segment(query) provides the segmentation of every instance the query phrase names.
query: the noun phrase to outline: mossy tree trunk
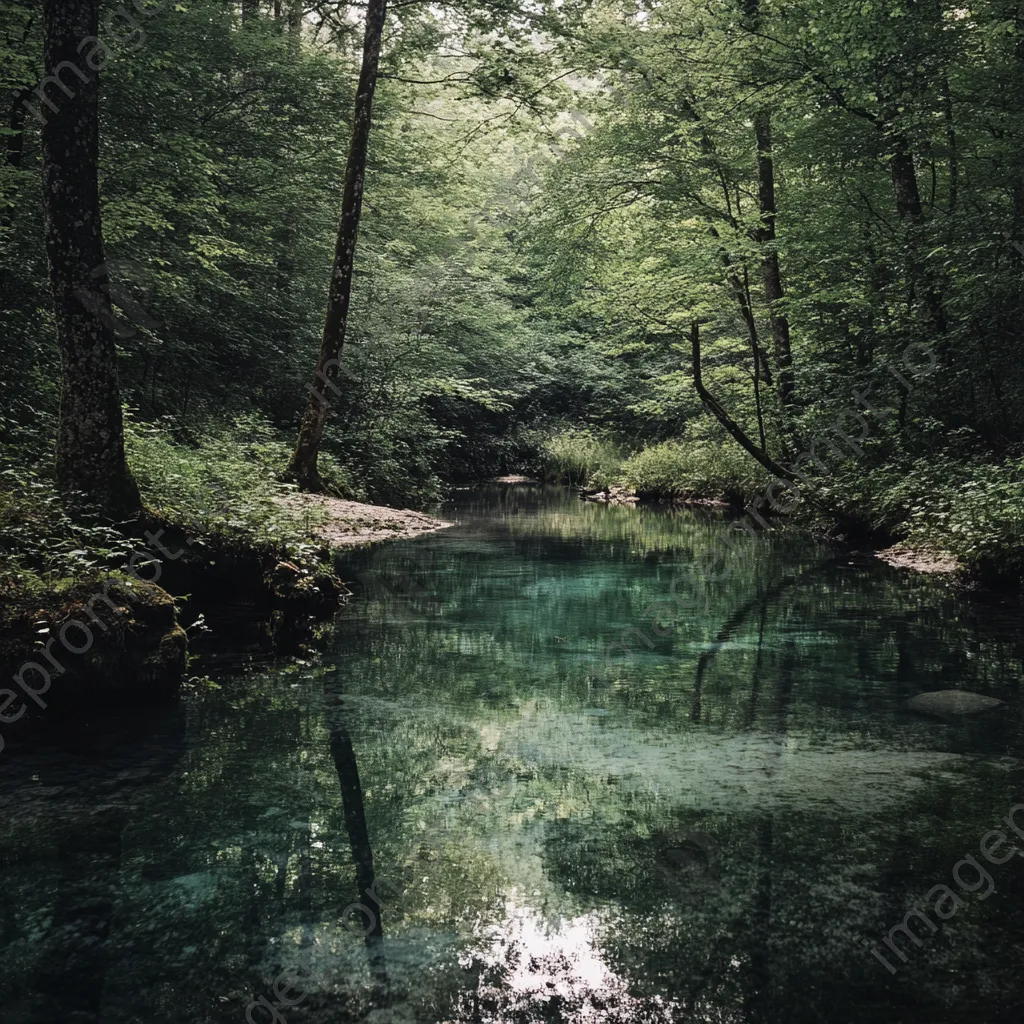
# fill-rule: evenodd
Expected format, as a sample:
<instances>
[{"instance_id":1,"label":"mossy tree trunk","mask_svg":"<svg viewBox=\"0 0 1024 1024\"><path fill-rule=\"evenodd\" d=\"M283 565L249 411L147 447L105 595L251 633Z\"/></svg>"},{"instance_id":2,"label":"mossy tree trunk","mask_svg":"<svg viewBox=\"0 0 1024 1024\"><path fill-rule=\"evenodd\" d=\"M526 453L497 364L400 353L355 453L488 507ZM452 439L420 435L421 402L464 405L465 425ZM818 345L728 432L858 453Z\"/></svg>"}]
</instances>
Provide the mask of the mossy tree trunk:
<instances>
[{"instance_id":1,"label":"mossy tree trunk","mask_svg":"<svg viewBox=\"0 0 1024 1024\"><path fill-rule=\"evenodd\" d=\"M126 462L114 329L106 284L98 186L98 79L86 61L98 31L98 0L44 0L44 60L48 75L57 75L65 85L48 87L57 109L48 112L42 130L45 231L51 288L54 300L62 369L56 461L58 483L65 494L97 506L114 518L132 518L140 512L140 494Z\"/></svg>"},{"instance_id":2,"label":"mossy tree trunk","mask_svg":"<svg viewBox=\"0 0 1024 1024\"><path fill-rule=\"evenodd\" d=\"M386 15L386 0L368 0L362 63L356 98L352 133L346 172L341 217L331 278L328 305L321 347L312 382L308 387L310 394L301 424L296 448L286 474L304 490L323 490L318 468L318 458L329 406L325 391L341 394L336 382L344 347L350 303L355 251L359 228L373 101L377 78L382 36Z\"/></svg>"}]
</instances>

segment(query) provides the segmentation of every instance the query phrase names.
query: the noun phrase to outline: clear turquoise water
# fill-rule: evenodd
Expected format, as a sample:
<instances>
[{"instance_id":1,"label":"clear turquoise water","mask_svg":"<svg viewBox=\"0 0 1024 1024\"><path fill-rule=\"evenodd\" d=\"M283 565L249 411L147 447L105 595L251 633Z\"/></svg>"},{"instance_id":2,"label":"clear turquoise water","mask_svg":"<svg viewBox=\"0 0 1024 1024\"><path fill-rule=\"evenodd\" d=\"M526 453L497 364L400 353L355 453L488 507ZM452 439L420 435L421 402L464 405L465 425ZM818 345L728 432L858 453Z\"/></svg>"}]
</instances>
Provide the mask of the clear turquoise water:
<instances>
[{"instance_id":1,"label":"clear turquoise water","mask_svg":"<svg viewBox=\"0 0 1024 1024\"><path fill-rule=\"evenodd\" d=\"M198 671L210 674L174 707L145 713L109 711L54 725L34 748L15 748L0 768L2 1021L203 1022L386 1022L900 1021L942 1024L1017 1021L1024 1002L1024 854L988 868L994 889L984 901L952 880L952 868L1023 798L1021 748L1022 622L1009 610L965 603L944 586L790 536L732 544L713 582L685 570L702 552L721 547L729 525L714 514L593 507L558 489L502 488L462 493L447 511L455 529L348 558L344 568L355 595L313 654L299 659L243 658L238 634L224 629ZM1006 707L956 724L910 714L902 703L921 691L961 687L1005 700ZM886 932L940 883L960 894L961 907L935 934L919 925L920 947L898 937L906 963L881 944ZM605 653L626 634L633 653ZM893 975L870 952L874 947L899 968Z\"/></svg>"}]
</instances>

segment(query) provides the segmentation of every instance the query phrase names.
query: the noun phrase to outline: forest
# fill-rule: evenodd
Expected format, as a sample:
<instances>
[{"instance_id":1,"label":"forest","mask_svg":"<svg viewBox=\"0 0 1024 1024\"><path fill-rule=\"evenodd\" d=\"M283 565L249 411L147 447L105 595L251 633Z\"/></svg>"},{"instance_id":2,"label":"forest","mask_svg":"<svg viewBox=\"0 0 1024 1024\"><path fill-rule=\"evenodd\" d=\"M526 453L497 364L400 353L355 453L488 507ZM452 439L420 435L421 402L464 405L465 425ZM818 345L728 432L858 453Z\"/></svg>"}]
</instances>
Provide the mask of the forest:
<instances>
[{"instance_id":1,"label":"forest","mask_svg":"<svg viewBox=\"0 0 1024 1024\"><path fill-rule=\"evenodd\" d=\"M850 407L866 419L843 428L866 442L834 445L803 474L801 498L763 504L840 535L904 538L950 552L974 569L1015 574L1021 565L1021 361L1015 341L1024 279L1024 167L1021 156L1024 38L1017 4L731 2L462 4L401 3L380 15L379 66L363 141L365 168L341 358L319 385L332 258L337 241L366 24L362 5L216 2L57 5L102 25L108 36L48 80L59 56L38 3L3 2L3 58L8 95L0 243L5 391L2 416L3 528L9 571L50 572L73 524L37 510L71 490L102 506L111 480L123 476L131 502L210 530L230 520L258 530L257 508L291 465L305 408L324 392L319 487L349 498L422 507L463 481L519 471L599 487L617 483L652 498L751 500ZM70 269L55 313L46 248L78 243L45 235L46 133L80 104L99 146L77 156L96 177L102 226L85 263ZM103 374L111 450L89 467L73 419L91 414L77 402L67 332L85 329L87 316L101 319ZM699 339L704 394L695 389L693 339ZM68 549L93 551L86 533Z\"/></svg>"},{"instance_id":2,"label":"forest","mask_svg":"<svg viewBox=\"0 0 1024 1024\"><path fill-rule=\"evenodd\" d=\"M826 980L853 952L810 953L769 932L773 856L839 827L811 796L816 772L839 791L844 773L811 765L786 791L811 817L788 821L744 804L739 818L666 823L645 796L616 789L612 827L628 837L604 858L579 831L587 773L624 779L602 733L571 776L502 746L530 699L549 730L579 728L559 700L579 699L586 731L619 705L590 707L595 680L642 721L636 764L648 764L653 729L769 730L773 742L833 742L832 717L858 713L849 743L917 743L870 704L885 679L893 707L939 684L1006 706L1020 668L1019 600L1024 562L1024 4L994 0L0 0L0 362L0 665L15 688L0 689L0 759L21 749L21 728L62 708L108 706L131 690L204 704L201 777L273 789L262 768L251 780L220 744L248 750L236 714L252 714L282 763L317 741L330 756L308 761L312 789L263 801L304 804L305 832L286 849L211 835L242 881L233 911L266 927L259 953L231 947L184 1019L220 1024L212 1004L246 1002L283 964L269 956L273 918L299 927L304 951L348 868L348 855L317 873L317 809L340 779L344 811L322 810L321 828L347 829L360 888L374 880L369 834L376 829L392 871L442 858L451 892L504 870L481 846L471 866L448 853L402 854L398 810L484 773L476 799L518 823L557 821L543 838L545 908L556 876L567 900L613 891L651 926L665 892L615 881L651 841L700 890L744 828L750 862L730 883L749 896L749 942L727 968L733 926L704 904L675 937L712 958L676 979L666 937L633 934L607 963L645 962L652 988L605 997L606 1017L571 999L534 1017L475 959L478 996L432 993L416 1020L830 1020L858 979ZM337 658L360 667L354 700L416 701L437 690L456 718L351 724L378 781L360 788L348 723L316 718L305 701L311 678L332 693L326 648L341 643ZM14 1002L17 1022L163 1020L170 1003L133 1008L81 979L104 973L89 942L60 1011ZM1019 737L1006 719L989 734L964 733L913 761L1014 749ZM256 597L262 630L298 696L280 690L235 606ZM908 880L890 864L866 942L911 898ZM970 801L930 777L911 805L914 821ZM888 817L866 842L881 861L916 848ZM961 834L973 847L981 813L920 859L937 879ZM698 605L681 603L670 576L682 557L698 567ZM939 995L937 965L920 1012L982 1021ZM344 1021L326 987L290 1019ZM866 1022L895 990L881 974L856 1008ZM858 787L874 748L850 768L853 815L872 803ZM0 949L36 927L0 911ZM223 665L244 653L262 706ZM871 553L940 580L879 575ZM803 956L815 962L815 995L792 995ZM382 966L371 956L362 997L378 1008ZM667 704L692 648L696 689ZM211 829L225 822L209 787L196 798ZM1000 905L997 927L1009 947L1020 906ZM583 558L593 558L592 605L579 605ZM94 836L100 864L126 822ZM540 788L524 811L504 779ZM744 748L734 757L774 765L775 748ZM425 895L407 913L441 929ZM815 671L862 688L826 694ZM176 815L191 809L185 791L161 792ZM469 894L441 931L474 918ZM0 851L40 842L31 823ZM404 779L433 779L392 792L389 765ZM731 792L730 764L710 784ZM408 728L407 747L379 730Z\"/></svg>"}]
</instances>

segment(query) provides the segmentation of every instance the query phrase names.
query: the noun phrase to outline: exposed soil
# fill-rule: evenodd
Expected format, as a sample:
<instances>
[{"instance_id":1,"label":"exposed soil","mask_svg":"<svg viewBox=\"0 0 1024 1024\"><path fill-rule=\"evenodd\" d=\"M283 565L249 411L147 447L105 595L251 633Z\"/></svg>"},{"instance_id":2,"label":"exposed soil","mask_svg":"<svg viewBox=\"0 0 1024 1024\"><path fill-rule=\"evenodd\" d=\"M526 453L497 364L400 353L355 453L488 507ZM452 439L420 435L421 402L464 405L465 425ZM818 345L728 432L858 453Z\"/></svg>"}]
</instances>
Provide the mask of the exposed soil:
<instances>
[{"instance_id":1,"label":"exposed soil","mask_svg":"<svg viewBox=\"0 0 1024 1024\"><path fill-rule=\"evenodd\" d=\"M875 552L875 556L887 563L898 568L905 568L924 573L935 574L949 574L958 572L963 565L952 555L947 552L912 548L900 543L889 548Z\"/></svg>"},{"instance_id":2,"label":"exposed soil","mask_svg":"<svg viewBox=\"0 0 1024 1024\"><path fill-rule=\"evenodd\" d=\"M277 499L282 505L300 513L309 509L317 518L326 513L326 522L312 525L312 533L333 548L355 547L385 540L406 539L447 528L455 524L410 510L396 509L314 494L296 493Z\"/></svg>"},{"instance_id":3,"label":"exposed soil","mask_svg":"<svg viewBox=\"0 0 1024 1024\"><path fill-rule=\"evenodd\" d=\"M522 475L512 474L513 475L500 476L492 479L493 483L512 485L536 485L541 482L531 477Z\"/></svg>"}]
</instances>

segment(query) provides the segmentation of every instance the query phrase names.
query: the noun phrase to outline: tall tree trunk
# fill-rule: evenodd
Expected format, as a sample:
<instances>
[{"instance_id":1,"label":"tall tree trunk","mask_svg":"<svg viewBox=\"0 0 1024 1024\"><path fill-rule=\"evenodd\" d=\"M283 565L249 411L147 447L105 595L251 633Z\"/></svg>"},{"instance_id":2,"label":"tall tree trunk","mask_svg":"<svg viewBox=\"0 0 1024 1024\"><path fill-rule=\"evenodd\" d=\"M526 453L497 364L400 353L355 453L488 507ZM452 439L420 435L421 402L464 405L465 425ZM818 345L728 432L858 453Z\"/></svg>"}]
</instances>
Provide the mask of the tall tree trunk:
<instances>
[{"instance_id":1,"label":"tall tree trunk","mask_svg":"<svg viewBox=\"0 0 1024 1024\"><path fill-rule=\"evenodd\" d=\"M344 347L350 303L354 258L359 227L374 93L377 79L383 29L386 17L386 0L368 0L361 71L357 91L351 141L347 165L341 216L330 286L330 291L321 348L312 382L307 389L310 393L299 431L298 442L286 475L306 490L322 490L317 462L329 405L328 399L317 389L319 383L339 395L340 390L335 383Z\"/></svg>"},{"instance_id":2,"label":"tall tree trunk","mask_svg":"<svg viewBox=\"0 0 1024 1024\"><path fill-rule=\"evenodd\" d=\"M754 394L756 418L758 428L761 451L767 451L766 435L764 423L763 407L760 384L762 374L761 365L762 360L760 346L756 343L752 345ZM749 276L744 268L744 288L748 306L750 305Z\"/></svg>"},{"instance_id":3,"label":"tall tree trunk","mask_svg":"<svg viewBox=\"0 0 1024 1024\"><path fill-rule=\"evenodd\" d=\"M901 132L889 140L894 147L893 155L890 159L890 169L898 215L901 221L908 225L911 236L909 242L911 287L921 286L924 291L924 306L931 330L941 338L947 333L947 325L940 292L935 282L928 273L920 257L920 241L917 235L924 222L924 214L913 155L909 141ZM952 365L952 351L947 340L943 340L939 347L946 365ZM893 113L887 120L892 121Z\"/></svg>"},{"instance_id":4,"label":"tall tree trunk","mask_svg":"<svg viewBox=\"0 0 1024 1024\"><path fill-rule=\"evenodd\" d=\"M768 110L762 110L756 115L754 123L758 155L759 198L761 222L758 232L758 240L762 247L762 272L773 337L773 347L777 373L779 401L784 414L793 405L795 397L789 320L780 310L778 304L784 297L776 240L776 203L771 115Z\"/></svg>"},{"instance_id":5,"label":"tall tree trunk","mask_svg":"<svg viewBox=\"0 0 1024 1024\"><path fill-rule=\"evenodd\" d=\"M61 353L62 375L56 461L58 483L66 494L81 494L114 517L131 517L140 511L140 495L125 459L121 401L118 382L114 328L108 293L96 278L105 272L98 186L98 81L94 72L84 82L74 81L75 93L59 97L59 109L47 118L42 129L44 205L47 254ZM98 0L44 0L44 58L46 68L55 73L65 61L80 66L79 43L98 32Z\"/></svg>"},{"instance_id":6,"label":"tall tree trunk","mask_svg":"<svg viewBox=\"0 0 1024 1024\"><path fill-rule=\"evenodd\" d=\"M723 243L719 249L726 280L736 299L740 314L745 326L753 357L755 398L762 449L767 450L763 427L760 382L772 387L773 380L769 360L760 340L756 319L751 302L746 264L736 267L726 247ZM681 109L686 119L700 128L700 149L708 160L714 164L731 225L735 231L739 223L733 215L728 181L713 140L703 123L701 116L692 102L684 98ZM713 215L708 214L708 231L717 241L721 236L715 225Z\"/></svg>"},{"instance_id":7,"label":"tall tree trunk","mask_svg":"<svg viewBox=\"0 0 1024 1024\"><path fill-rule=\"evenodd\" d=\"M773 351L776 367L779 400L784 420L795 399L795 387L793 378L790 327L788 319L780 310L778 305L784 296L776 242L777 238L776 220L777 214L771 110L762 107L754 117L755 140L757 147L760 222L756 237L762 252L762 274L773 337ZM761 17L760 0L742 0L742 14L747 25L752 31L759 26Z\"/></svg>"},{"instance_id":8,"label":"tall tree trunk","mask_svg":"<svg viewBox=\"0 0 1024 1024\"><path fill-rule=\"evenodd\" d=\"M908 220L917 226L923 222L923 210L913 157L908 140L902 134L892 139L895 150L890 160L890 170L894 191L897 212L901 221Z\"/></svg>"},{"instance_id":9,"label":"tall tree trunk","mask_svg":"<svg viewBox=\"0 0 1024 1024\"><path fill-rule=\"evenodd\" d=\"M751 301L747 268L745 264L735 265L725 245L720 243L719 251L727 282L736 300L740 315L746 328L753 359L755 379L755 398L759 397L759 385L762 382L771 387L773 381L767 353L761 345L758 328ZM712 237L720 241L721 235L712 223L708 229Z\"/></svg>"}]
</instances>

